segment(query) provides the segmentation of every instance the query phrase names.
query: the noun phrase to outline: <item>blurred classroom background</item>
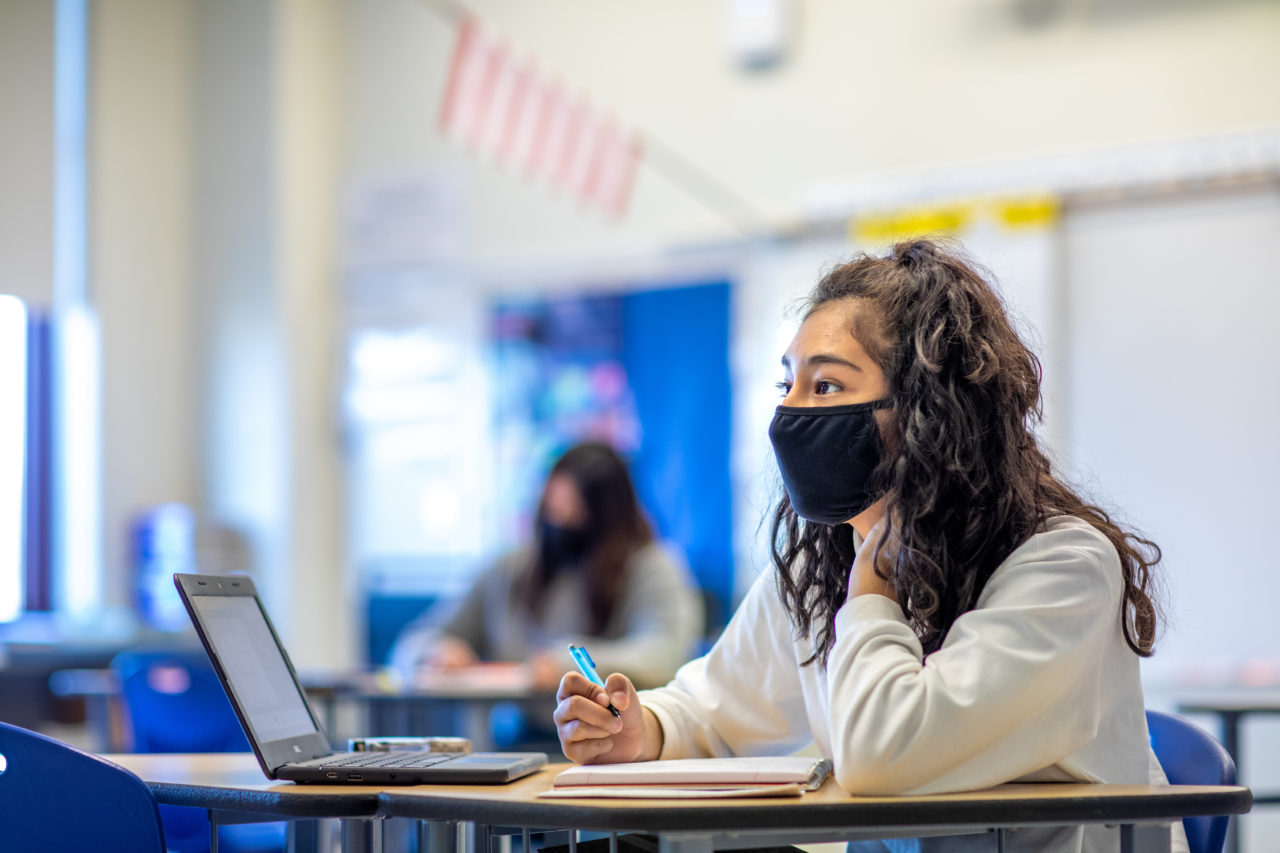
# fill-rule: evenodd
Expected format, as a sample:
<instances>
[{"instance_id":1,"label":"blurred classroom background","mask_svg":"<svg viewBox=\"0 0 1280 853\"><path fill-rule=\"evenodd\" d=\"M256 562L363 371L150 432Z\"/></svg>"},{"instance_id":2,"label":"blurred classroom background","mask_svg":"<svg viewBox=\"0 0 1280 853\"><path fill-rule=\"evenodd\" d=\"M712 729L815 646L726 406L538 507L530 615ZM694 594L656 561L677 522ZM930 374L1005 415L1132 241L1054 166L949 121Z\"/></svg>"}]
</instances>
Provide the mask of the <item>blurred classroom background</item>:
<instances>
[{"instance_id":1,"label":"blurred classroom background","mask_svg":"<svg viewBox=\"0 0 1280 853\"><path fill-rule=\"evenodd\" d=\"M942 0L913 4L787 0L619 3L572 0L0 0L0 637L0 719L65 734L81 723L81 709L47 691L50 670L101 665L130 644L182 635L187 624L168 577L176 570L251 572L300 670L357 669L381 664L396 630L429 603L459 594L475 571L526 534L540 481L557 453L579 438L605 437L626 455L659 533L686 553L714 625L767 563L758 522L776 487L767 437L781 352L796 326L791 307L829 263L916 233L950 233L994 272L1045 364L1045 437L1069 479L1162 545L1170 618L1156 656L1143 664L1149 704L1169 710L1192 691L1280 686L1279 569L1272 544L1280 466L1280 4L1270 0ZM1264 717L1248 722L1246 784L1280 788L1280 728ZM1243 822L1254 850L1280 831L1280 810L1258 810Z\"/></svg>"}]
</instances>

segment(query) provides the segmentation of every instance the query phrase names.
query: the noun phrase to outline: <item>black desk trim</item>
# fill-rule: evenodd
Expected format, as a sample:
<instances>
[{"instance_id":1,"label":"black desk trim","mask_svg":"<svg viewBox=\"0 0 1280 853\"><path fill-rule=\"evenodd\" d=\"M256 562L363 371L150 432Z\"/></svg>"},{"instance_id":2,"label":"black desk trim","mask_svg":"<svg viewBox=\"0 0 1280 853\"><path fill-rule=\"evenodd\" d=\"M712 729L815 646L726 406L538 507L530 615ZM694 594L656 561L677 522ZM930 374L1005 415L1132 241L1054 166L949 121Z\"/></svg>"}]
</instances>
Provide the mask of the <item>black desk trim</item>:
<instances>
[{"instance_id":1,"label":"black desk trim","mask_svg":"<svg viewBox=\"0 0 1280 853\"><path fill-rule=\"evenodd\" d=\"M295 794L288 791L238 790L233 788L192 783L146 782L160 803L169 805L190 806L212 810L273 815L296 819L319 818L360 818L377 816L381 803L380 796L381 788L374 787L365 795L351 793L349 788L338 794L328 795L316 792L319 786L307 786L308 794Z\"/></svg>"},{"instance_id":2,"label":"black desk trim","mask_svg":"<svg viewBox=\"0 0 1280 853\"><path fill-rule=\"evenodd\" d=\"M757 805L701 800L679 806L655 805L653 800L630 806L625 800L595 800L593 807L554 799L532 802L471 800L458 797L433 796L417 788L413 794L383 790L383 815L416 819L458 821L492 825L522 825L544 827L569 827L592 831L726 831L819 829L872 827L899 824L923 827L965 825L1016 826L1180 820L1188 814L1237 814L1249 811L1253 800L1249 789L1241 787L1212 792L1162 793L1158 795L1063 796L1027 797L996 802L940 799L932 809L917 797L907 801L877 800L874 804L789 801L784 809L762 809Z\"/></svg>"}]
</instances>

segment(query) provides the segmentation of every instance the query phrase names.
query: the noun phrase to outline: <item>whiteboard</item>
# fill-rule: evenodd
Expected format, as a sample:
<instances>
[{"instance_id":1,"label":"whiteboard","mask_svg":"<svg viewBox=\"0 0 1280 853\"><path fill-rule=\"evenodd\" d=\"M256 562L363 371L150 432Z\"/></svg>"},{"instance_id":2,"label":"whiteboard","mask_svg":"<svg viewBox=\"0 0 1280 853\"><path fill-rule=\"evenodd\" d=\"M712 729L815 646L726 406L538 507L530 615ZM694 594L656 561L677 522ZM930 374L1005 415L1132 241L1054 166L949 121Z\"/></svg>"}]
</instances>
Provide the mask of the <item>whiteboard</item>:
<instances>
[{"instance_id":1,"label":"whiteboard","mask_svg":"<svg viewBox=\"0 0 1280 853\"><path fill-rule=\"evenodd\" d=\"M1063 403L1057 448L1069 476L1105 505L1115 507L1162 546L1172 618L1150 668L1177 682L1231 680L1280 657L1280 626L1272 614L1280 597L1280 560L1274 540L1280 506L1280 328L1280 188L1267 188L1176 199L1122 202L1071 210L1062 223L1063 374L1058 383Z\"/></svg>"}]
</instances>

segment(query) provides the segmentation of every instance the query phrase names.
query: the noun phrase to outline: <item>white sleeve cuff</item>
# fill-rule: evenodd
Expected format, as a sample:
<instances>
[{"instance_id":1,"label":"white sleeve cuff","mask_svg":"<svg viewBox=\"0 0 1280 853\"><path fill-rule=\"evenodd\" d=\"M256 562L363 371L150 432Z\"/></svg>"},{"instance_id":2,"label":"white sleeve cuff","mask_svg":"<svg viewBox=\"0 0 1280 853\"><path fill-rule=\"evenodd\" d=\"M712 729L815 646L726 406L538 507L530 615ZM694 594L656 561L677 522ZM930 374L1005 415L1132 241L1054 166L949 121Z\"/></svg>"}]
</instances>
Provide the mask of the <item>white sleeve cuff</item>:
<instances>
[{"instance_id":1,"label":"white sleeve cuff","mask_svg":"<svg viewBox=\"0 0 1280 853\"><path fill-rule=\"evenodd\" d=\"M643 707L648 708L655 716L663 730L663 744L659 756L661 760L690 757L692 752L686 733L688 727L678 725L671 710L664 704L659 690L638 691L638 696Z\"/></svg>"},{"instance_id":2,"label":"white sleeve cuff","mask_svg":"<svg viewBox=\"0 0 1280 853\"><path fill-rule=\"evenodd\" d=\"M848 599L837 615L837 623L850 621L889 620L903 624L908 624L905 614L899 604L885 596L877 594L863 594Z\"/></svg>"}]
</instances>

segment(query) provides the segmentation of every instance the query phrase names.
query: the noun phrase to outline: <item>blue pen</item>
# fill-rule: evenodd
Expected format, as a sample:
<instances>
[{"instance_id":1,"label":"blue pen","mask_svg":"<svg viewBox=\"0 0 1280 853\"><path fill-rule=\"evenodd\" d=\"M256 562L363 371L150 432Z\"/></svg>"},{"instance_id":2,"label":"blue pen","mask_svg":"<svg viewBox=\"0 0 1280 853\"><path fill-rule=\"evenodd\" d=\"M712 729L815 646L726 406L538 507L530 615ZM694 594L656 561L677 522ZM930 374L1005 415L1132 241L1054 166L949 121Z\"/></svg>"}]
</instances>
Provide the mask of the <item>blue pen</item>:
<instances>
[{"instance_id":1,"label":"blue pen","mask_svg":"<svg viewBox=\"0 0 1280 853\"><path fill-rule=\"evenodd\" d=\"M595 665L585 647L569 644L568 649L575 663L582 674L595 684L604 689L605 684L596 670ZM616 718L620 718L620 712L610 703L607 708Z\"/></svg>"}]
</instances>

